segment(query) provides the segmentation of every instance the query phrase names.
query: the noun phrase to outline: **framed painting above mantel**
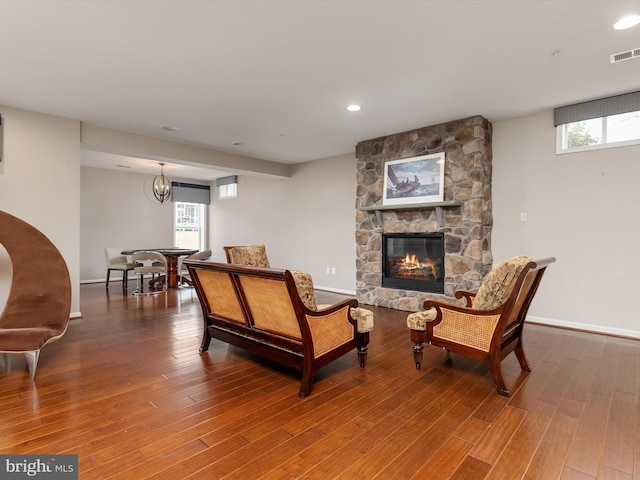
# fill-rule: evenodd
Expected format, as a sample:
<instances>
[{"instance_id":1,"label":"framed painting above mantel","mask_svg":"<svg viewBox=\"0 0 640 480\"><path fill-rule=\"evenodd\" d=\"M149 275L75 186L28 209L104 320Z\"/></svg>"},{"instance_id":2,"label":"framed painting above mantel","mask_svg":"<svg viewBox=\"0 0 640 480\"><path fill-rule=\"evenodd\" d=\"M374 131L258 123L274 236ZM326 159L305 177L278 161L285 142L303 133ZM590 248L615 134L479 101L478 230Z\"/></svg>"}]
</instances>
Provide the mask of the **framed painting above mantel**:
<instances>
[{"instance_id":1,"label":"framed painting above mantel","mask_svg":"<svg viewBox=\"0 0 640 480\"><path fill-rule=\"evenodd\" d=\"M445 152L435 154L425 155L385 162L384 169L385 173L383 195L383 205L422 204L426 203L443 202L444 194L444 174Z\"/></svg>"}]
</instances>

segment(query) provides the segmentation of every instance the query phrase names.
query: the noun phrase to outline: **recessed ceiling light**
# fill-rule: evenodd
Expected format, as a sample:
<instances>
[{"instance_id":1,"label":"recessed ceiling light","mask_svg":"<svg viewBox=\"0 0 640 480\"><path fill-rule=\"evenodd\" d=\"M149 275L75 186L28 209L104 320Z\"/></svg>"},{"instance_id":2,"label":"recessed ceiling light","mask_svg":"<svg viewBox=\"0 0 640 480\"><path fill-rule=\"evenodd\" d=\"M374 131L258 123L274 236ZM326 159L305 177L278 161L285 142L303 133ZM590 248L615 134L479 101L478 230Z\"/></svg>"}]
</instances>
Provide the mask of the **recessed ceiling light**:
<instances>
[{"instance_id":1,"label":"recessed ceiling light","mask_svg":"<svg viewBox=\"0 0 640 480\"><path fill-rule=\"evenodd\" d=\"M179 131L179 128L174 126L163 126L162 129L166 131L172 132L176 132Z\"/></svg>"},{"instance_id":2,"label":"recessed ceiling light","mask_svg":"<svg viewBox=\"0 0 640 480\"><path fill-rule=\"evenodd\" d=\"M629 15L624 17L619 20L614 24L613 28L617 30L627 29L635 26L640 24L640 15Z\"/></svg>"},{"instance_id":3,"label":"recessed ceiling light","mask_svg":"<svg viewBox=\"0 0 640 480\"><path fill-rule=\"evenodd\" d=\"M359 105L355 104L352 104L346 107L348 111L352 112L356 112L361 110L363 108Z\"/></svg>"}]
</instances>

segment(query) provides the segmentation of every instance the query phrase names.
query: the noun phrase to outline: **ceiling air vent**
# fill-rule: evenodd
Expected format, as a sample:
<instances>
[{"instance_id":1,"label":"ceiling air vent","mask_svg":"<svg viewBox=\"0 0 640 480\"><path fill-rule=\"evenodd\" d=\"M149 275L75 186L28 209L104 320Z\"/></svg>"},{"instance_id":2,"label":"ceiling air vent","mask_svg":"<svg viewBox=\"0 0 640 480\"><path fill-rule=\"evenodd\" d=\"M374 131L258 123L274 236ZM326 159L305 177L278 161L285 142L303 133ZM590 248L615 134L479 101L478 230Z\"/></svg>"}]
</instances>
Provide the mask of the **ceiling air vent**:
<instances>
[{"instance_id":1,"label":"ceiling air vent","mask_svg":"<svg viewBox=\"0 0 640 480\"><path fill-rule=\"evenodd\" d=\"M610 61L612 64L624 61L635 58L640 58L640 48L638 48L622 52L616 54L610 55Z\"/></svg>"}]
</instances>

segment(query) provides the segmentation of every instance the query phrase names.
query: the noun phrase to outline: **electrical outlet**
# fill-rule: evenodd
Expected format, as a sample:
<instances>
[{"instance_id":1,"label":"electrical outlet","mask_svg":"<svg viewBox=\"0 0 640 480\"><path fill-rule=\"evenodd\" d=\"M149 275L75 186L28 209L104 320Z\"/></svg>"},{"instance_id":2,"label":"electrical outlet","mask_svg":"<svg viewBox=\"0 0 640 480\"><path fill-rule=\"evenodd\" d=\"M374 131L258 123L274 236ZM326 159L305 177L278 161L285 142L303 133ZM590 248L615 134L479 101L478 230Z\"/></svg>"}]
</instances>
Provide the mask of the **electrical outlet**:
<instances>
[{"instance_id":1,"label":"electrical outlet","mask_svg":"<svg viewBox=\"0 0 640 480\"><path fill-rule=\"evenodd\" d=\"M525 222L529 219L528 218L527 212L521 212L520 215L520 220L521 222Z\"/></svg>"},{"instance_id":2,"label":"electrical outlet","mask_svg":"<svg viewBox=\"0 0 640 480\"><path fill-rule=\"evenodd\" d=\"M336 269L337 268L333 267L331 269L331 275L336 275Z\"/></svg>"},{"instance_id":3,"label":"electrical outlet","mask_svg":"<svg viewBox=\"0 0 640 480\"><path fill-rule=\"evenodd\" d=\"M327 275L331 274L331 272L330 267L326 267L326 273Z\"/></svg>"}]
</instances>

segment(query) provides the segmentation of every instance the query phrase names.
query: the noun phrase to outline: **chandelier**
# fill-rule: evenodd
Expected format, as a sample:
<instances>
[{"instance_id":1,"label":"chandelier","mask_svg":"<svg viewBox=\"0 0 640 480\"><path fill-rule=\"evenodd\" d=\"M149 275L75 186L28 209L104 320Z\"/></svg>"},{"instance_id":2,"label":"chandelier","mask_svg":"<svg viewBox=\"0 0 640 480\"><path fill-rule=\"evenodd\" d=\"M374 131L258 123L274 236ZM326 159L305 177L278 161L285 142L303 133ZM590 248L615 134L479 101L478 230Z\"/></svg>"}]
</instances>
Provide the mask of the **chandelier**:
<instances>
[{"instance_id":1,"label":"chandelier","mask_svg":"<svg viewBox=\"0 0 640 480\"><path fill-rule=\"evenodd\" d=\"M152 186L153 193L155 198L162 204L169 200L171 192L171 183L168 177L165 176L163 170L165 163L158 163L161 167L161 173L154 178Z\"/></svg>"}]
</instances>

